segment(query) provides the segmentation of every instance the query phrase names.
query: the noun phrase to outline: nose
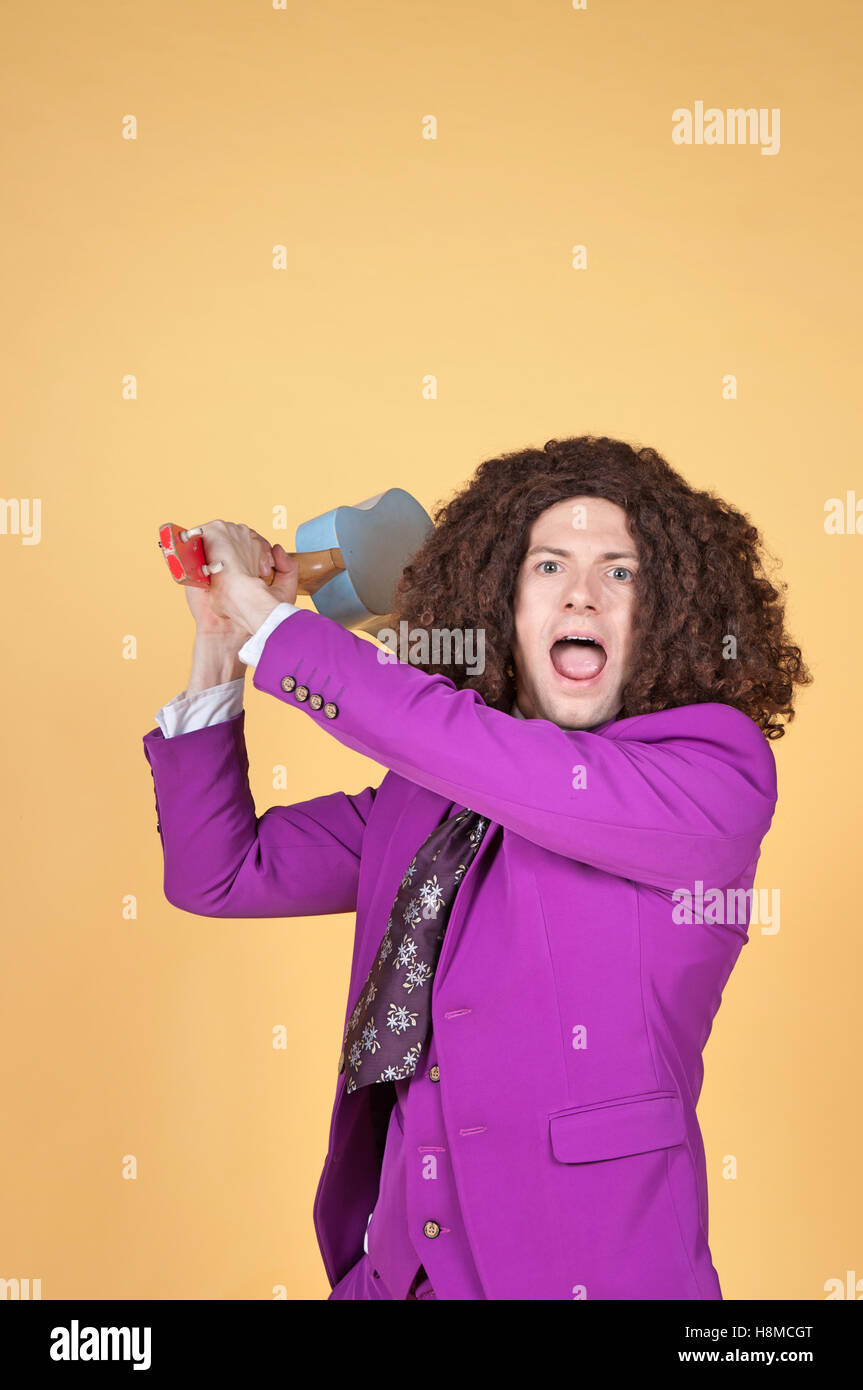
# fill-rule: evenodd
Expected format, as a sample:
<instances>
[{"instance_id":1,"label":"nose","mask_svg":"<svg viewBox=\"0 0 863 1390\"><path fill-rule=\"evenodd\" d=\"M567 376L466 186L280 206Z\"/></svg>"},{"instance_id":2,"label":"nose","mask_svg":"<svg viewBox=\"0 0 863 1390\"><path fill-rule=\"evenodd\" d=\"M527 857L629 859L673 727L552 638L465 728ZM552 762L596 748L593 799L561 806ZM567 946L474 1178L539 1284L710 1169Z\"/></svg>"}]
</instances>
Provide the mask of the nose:
<instances>
[{"instance_id":1,"label":"nose","mask_svg":"<svg viewBox=\"0 0 863 1390\"><path fill-rule=\"evenodd\" d=\"M567 611L582 612L596 612L599 604L599 594L592 576L588 573L581 576L574 574L566 595L564 607Z\"/></svg>"}]
</instances>

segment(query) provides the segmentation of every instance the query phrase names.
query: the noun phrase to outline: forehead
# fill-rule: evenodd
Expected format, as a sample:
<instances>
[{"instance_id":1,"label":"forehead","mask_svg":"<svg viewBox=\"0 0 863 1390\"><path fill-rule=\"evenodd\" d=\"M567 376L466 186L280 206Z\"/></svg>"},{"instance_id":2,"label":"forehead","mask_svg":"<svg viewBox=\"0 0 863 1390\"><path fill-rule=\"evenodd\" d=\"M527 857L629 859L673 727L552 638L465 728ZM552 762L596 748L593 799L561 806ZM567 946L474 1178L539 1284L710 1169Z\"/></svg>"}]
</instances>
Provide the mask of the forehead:
<instances>
[{"instance_id":1,"label":"forehead","mask_svg":"<svg viewBox=\"0 0 863 1390\"><path fill-rule=\"evenodd\" d=\"M575 541L584 540L613 540L634 542L623 507L606 499L589 496L574 496L551 506L535 520L530 531L529 544L535 545L554 536L559 540L563 536Z\"/></svg>"}]
</instances>

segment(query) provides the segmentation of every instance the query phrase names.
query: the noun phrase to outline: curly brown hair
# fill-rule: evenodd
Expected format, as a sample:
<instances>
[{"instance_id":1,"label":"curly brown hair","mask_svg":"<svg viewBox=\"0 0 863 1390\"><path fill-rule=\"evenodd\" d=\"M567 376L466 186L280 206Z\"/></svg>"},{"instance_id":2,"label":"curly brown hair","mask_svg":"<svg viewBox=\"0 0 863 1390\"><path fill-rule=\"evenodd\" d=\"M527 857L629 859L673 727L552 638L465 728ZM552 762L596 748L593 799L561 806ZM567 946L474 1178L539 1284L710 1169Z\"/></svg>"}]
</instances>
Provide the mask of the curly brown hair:
<instances>
[{"instance_id":1,"label":"curly brown hair","mask_svg":"<svg viewBox=\"0 0 863 1390\"><path fill-rule=\"evenodd\" d=\"M458 688L474 688L488 706L510 711L517 691L511 664L514 588L533 522L552 505L577 496L603 497L624 509L640 555L633 626L635 670L622 692L621 718L681 705L716 701L732 705L754 719L769 740L781 737L793 716L793 687L813 680L785 629L784 586L766 578L760 534L745 515L708 491L695 490L652 447L635 448L617 439L587 435L546 442L543 450L529 448L484 460L469 483L434 513L435 529L403 572L396 594L396 621L406 620L412 629L485 629L485 668L472 676L465 665L434 665L426 669L446 675ZM723 644L728 635L736 638L736 660L724 659Z\"/></svg>"}]
</instances>

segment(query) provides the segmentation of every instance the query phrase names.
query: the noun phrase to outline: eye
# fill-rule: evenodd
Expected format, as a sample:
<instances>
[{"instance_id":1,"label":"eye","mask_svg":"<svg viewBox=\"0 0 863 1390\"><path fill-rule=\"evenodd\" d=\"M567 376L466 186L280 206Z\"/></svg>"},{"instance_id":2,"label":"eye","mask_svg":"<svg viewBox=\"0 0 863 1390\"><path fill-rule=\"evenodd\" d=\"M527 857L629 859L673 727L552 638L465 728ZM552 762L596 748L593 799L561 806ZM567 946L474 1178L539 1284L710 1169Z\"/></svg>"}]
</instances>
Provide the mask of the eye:
<instances>
[{"instance_id":1,"label":"eye","mask_svg":"<svg viewBox=\"0 0 863 1390\"><path fill-rule=\"evenodd\" d=\"M559 568L558 562L549 560L539 562L537 569L541 572L543 572L543 568L544 566L549 565L557 566ZM544 571L544 572L548 573L550 571Z\"/></svg>"},{"instance_id":2,"label":"eye","mask_svg":"<svg viewBox=\"0 0 863 1390\"><path fill-rule=\"evenodd\" d=\"M624 575L633 578L633 571L624 566L615 566L610 572L613 576Z\"/></svg>"}]
</instances>

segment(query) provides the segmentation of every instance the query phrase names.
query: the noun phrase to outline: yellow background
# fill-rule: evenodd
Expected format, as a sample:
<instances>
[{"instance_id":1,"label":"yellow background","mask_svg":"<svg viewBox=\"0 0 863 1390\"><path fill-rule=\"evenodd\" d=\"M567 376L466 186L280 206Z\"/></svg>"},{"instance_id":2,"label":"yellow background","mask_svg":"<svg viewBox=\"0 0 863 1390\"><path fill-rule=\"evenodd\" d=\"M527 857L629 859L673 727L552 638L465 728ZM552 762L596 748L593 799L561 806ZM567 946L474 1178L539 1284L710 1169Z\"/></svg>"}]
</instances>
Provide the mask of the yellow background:
<instances>
[{"instance_id":1,"label":"yellow background","mask_svg":"<svg viewBox=\"0 0 863 1390\"><path fill-rule=\"evenodd\" d=\"M863 1270L859 1168L859 597L863 536L824 534L824 502L863 488L859 441L859 5L841 0L708 3L472 3L232 3L49 4L5 10L3 24L3 498L42 498L41 542L0 534L4 719L2 1014L1 1277L42 1278L42 1298L166 1298L325 1299L329 1289L312 1228L312 1202L326 1150L346 996L354 918L222 921L184 914L165 901L152 784L140 739L189 677L193 627L182 592L170 581L155 540L161 521L242 520L290 547L296 522L398 484L433 508L491 455L586 431L653 445L695 485L712 487L753 516L790 585L790 625L817 677L777 755L781 796L755 886L781 890L781 932L751 931L707 1047L700 1115L708 1157L711 1247L725 1298L823 1299L825 1281ZM252 687L247 676L247 735L256 807L379 783L385 772ZM750 146L674 146L670 113L695 102L782 110L778 156ZM288 1025L289 1051L272 1050L271 1029ZM274 791L272 768L289 767L290 791ZM722 399L725 374L738 377L739 399ZM588 269L571 267L575 244L587 246ZM125 375L137 377L137 400L121 398ZM137 1156L137 1179L122 1178L125 1154ZM137 140L121 138L125 116L137 118ZM287 247L287 269L272 268L276 245ZM291 529L272 529L280 505Z\"/></svg>"}]
</instances>

